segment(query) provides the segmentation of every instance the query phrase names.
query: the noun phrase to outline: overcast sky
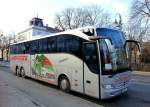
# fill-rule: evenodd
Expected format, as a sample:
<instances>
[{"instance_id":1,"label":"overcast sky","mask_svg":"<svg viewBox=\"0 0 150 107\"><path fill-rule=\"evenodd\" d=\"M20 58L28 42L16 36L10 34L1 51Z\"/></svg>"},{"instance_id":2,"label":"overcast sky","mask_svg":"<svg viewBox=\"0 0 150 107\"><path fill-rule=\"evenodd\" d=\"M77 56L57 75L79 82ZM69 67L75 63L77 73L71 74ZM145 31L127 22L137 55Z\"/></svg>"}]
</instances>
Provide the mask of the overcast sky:
<instances>
[{"instance_id":1,"label":"overcast sky","mask_svg":"<svg viewBox=\"0 0 150 107\"><path fill-rule=\"evenodd\" d=\"M0 0L0 30L2 30L5 32L9 32L13 31L16 33L21 31L28 27L28 23L30 19L37 16L38 14L38 17L43 19L44 20L44 24L48 24L50 26L54 27L54 16L56 12L59 12L65 8L70 7L80 7L88 5L92 5L94 4L102 6L102 8L106 9L110 12L115 15L117 13L121 13L125 21L128 16L129 12L129 8L132 0Z\"/></svg>"}]
</instances>

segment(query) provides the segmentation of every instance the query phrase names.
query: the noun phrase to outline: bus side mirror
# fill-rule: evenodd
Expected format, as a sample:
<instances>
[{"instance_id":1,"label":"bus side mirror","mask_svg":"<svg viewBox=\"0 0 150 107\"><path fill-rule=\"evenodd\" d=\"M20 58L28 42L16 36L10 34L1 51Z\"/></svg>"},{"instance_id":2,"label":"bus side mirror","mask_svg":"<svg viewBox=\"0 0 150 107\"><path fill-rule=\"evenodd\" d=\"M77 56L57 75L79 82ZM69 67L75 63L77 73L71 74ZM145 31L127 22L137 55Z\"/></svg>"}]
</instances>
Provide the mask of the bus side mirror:
<instances>
[{"instance_id":1,"label":"bus side mirror","mask_svg":"<svg viewBox=\"0 0 150 107\"><path fill-rule=\"evenodd\" d=\"M126 40L124 46L125 50L127 47L128 42L129 43L133 43L137 46L140 53L141 53L141 47L139 42L134 40Z\"/></svg>"},{"instance_id":2,"label":"bus side mirror","mask_svg":"<svg viewBox=\"0 0 150 107\"><path fill-rule=\"evenodd\" d=\"M131 68L131 59L130 60L131 56L129 55L128 49L130 51L129 48L127 47L128 45L127 45L128 43L134 43L137 47L138 48L139 55L141 54L141 46L140 46L140 43L138 41L135 41L135 40L126 40L125 44L124 44L124 48L125 48L128 60L128 58L129 64L128 66L129 66L129 68ZM132 46L132 45L131 46ZM133 48L133 47L132 47ZM132 51L132 50L131 51Z\"/></svg>"}]
</instances>

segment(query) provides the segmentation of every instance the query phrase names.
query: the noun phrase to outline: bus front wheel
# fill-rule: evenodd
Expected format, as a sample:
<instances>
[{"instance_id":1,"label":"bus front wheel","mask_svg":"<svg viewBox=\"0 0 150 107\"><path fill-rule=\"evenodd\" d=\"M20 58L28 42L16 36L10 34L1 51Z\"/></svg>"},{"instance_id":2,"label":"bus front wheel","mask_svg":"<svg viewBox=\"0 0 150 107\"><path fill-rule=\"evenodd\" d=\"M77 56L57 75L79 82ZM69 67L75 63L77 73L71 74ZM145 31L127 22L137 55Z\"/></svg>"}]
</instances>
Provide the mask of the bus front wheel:
<instances>
[{"instance_id":1,"label":"bus front wheel","mask_svg":"<svg viewBox=\"0 0 150 107\"><path fill-rule=\"evenodd\" d=\"M67 77L63 76L64 77L60 77L59 82L59 86L61 90L66 92L70 92L70 85L69 81Z\"/></svg>"}]
</instances>

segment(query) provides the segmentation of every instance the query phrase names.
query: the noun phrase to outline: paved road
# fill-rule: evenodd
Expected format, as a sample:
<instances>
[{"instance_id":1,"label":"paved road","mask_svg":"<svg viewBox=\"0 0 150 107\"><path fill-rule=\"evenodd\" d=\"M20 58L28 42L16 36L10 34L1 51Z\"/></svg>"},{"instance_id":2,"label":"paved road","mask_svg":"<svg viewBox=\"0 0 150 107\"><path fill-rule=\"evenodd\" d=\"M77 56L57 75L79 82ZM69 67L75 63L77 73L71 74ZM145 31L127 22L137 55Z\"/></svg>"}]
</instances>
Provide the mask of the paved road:
<instances>
[{"instance_id":1,"label":"paved road","mask_svg":"<svg viewBox=\"0 0 150 107\"><path fill-rule=\"evenodd\" d=\"M29 79L25 79L18 77L17 77L10 72L9 67L2 67L1 65L0 70L0 90L2 85L3 84L7 89L9 88L17 92L17 97L18 95L20 99L16 102L14 103L20 103L15 107L24 107L19 105L23 104L22 105L26 104L27 101L31 106L36 107L84 107L132 107L150 107L150 76L143 76L133 75L132 78L129 89L127 93L115 98L108 100L99 101L99 100L86 96L73 92L70 93L72 94L69 94L62 92L56 87L43 82L38 81L28 78ZM0 92L0 94L0 107L14 107L9 105L9 104L5 105L1 104L5 101L5 95L3 99L2 97ZM22 97L26 99L25 101L21 99ZM14 102L9 102L12 103Z\"/></svg>"}]
</instances>

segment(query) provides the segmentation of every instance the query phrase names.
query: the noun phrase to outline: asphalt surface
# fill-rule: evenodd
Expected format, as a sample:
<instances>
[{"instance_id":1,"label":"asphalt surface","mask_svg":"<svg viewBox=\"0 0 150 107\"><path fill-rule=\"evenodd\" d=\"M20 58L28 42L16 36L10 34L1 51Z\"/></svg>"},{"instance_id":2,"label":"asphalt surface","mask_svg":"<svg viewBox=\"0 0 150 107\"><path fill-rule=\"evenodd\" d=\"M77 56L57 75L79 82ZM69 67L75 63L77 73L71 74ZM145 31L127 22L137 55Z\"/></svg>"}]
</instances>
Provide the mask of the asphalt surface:
<instances>
[{"instance_id":1,"label":"asphalt surface","mask_svg":"<svg viewBox=\"0 0 150 107\"><path fill-rule=\"evenodd\" d=\"M130 86L127 93L124 94L115 98L107 100L99 100L80 94L75 92L71 92L70 94L60 91L57 87L40 81L34 80L30 78L24 79L20 77L13 75L8 66L0 66L0 107L150 107L150 76L137 75L133 75L130 84Z\"/></svg>"}]
</instances>

